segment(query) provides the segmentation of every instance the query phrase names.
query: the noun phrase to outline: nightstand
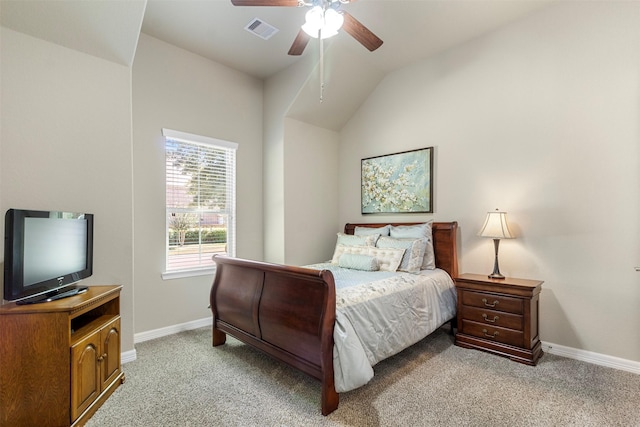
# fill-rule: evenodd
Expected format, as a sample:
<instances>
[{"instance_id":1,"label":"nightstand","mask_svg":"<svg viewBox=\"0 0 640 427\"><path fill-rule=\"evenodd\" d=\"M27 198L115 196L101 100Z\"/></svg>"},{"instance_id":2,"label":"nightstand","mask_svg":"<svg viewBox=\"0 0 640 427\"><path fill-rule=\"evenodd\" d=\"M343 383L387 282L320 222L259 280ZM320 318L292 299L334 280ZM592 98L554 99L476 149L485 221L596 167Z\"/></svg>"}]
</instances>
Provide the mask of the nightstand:
<instances>
[{"instance_id":1,"label":"nightstand","mask_svg":"<svg viewBox=\"0 0 640 427\"><path fill-rule=\"evenodd\" d=\"M476 349L496 354L524 364L535 365L542 354L541 343L539 337L539 296L543 281L511 278L499 279L490 279L487 275L463 274L455 279L457 291L457 324L458 328L455 338L455 344L462 347Z\"/></svg>"}]
</instances>

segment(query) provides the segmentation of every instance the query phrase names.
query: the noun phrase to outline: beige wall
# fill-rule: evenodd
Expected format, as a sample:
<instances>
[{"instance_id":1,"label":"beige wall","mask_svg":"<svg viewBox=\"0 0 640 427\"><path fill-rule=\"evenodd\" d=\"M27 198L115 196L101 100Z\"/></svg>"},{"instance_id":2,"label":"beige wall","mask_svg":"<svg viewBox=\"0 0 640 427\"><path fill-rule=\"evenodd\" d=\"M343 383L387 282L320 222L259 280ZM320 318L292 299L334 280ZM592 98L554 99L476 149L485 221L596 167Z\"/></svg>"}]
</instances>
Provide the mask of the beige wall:
<instances>
[{"instance_id":1,"label":"beige wall","mask_svg":"<svg viewBox=\"0 0 640 427\"><path fill-rule=\"evenodd\" d=\"M487 212L497 207L506 211L518 238L500 243L500 268L505 275L545 280L541 301L541 337L543 341L640 362L640 341L636 327L640 324L640 288L634 266L640 263L639 233L640 165L640 4L636 2L562 2L488 35L387 76L341 133L339 211L340 222L372 220L359 214L359 162L361 158L429 146L435 146L435 214L391 218L413 220L430 218L459 221L461 237L459 249L461 272L489 273L494 263L492 242L475 236ZM392 217L375 217L382 221Z\"/></svg>"},{"instance_id":2,"label":"beige wall","mask_svg":"<svg viewBox=\"0 0 640 427\"><path fill-rule=\"evenodd\" d=\"M1 39L1 128L0 207L3 215L8 208L22 208L89 212L95 214L94 235L94 274L82 282L86 284L123 284L121 308L122 316L122 350L133 350L133 251L130 68L2 28Z\"/></svg>"},{"instance_id":3,"label":"beige wall","mask_svg":"<svg viewBox=\"0 0 640 427\"><path fill-rule=\"evenodd\" d=\"M285 119L284 124L285 146L284 159L285 231L285 248L286 264L305 265L331 259L335 245L335 239L328 238L340 230L337 216L338 208L336 195L338 190L337 159L339 138L337 133L293 119Z\"/></svg>"},{"instance_id":4,"label":"beige wall","mask_svg":"<svg viewBox=\"0 0 640 427\"><path fill-rule=\"evenodd\" d=\"M335 242L326 238L338 232L336 192L338 183L338 133L289 117L294 109L293 105L307 88L310 81L316 82L316 57L308 55L293 65L265 81L264 149L264 170L263 177L264 199L264 211L265 261L294 265L303 265L322 261L330 258ZM313 102L317 103L318 99L314 97Z\"/></svg>"},{"instance_id":5,"label":"beige wall","mask_svg":"<svg viewBox=\"0 0 640 427\"><path fill-rule=\"evenodd\" d=\"M166 280L161 279L165 261L165 168L164 145L161 129L167 128L238 143L237 162L237 256L252 259L263 259L262 190L262 81L246 75L143 34L140 38L133 67L133 149L134 177L135 303L134 310L136 314L135 332L145 332L212 316L208 306L212 275Z\"/></svg>"},{"instance_id":6,"label":"beige wall","mask_svg":"<svg viewBox=\"0 0 640 427\"><path fill-rule=\"evenodd\" d=\"M285 263L285 238L286 234L285 215L286 200L284 183L285 146L284 120L292 104L309 76L309 70L314 68L313 60L308 56L303 56L300 61L266 80L264 86L263 172L264 212L264 261L279 263Z\"/></svg>"}]
</instances>

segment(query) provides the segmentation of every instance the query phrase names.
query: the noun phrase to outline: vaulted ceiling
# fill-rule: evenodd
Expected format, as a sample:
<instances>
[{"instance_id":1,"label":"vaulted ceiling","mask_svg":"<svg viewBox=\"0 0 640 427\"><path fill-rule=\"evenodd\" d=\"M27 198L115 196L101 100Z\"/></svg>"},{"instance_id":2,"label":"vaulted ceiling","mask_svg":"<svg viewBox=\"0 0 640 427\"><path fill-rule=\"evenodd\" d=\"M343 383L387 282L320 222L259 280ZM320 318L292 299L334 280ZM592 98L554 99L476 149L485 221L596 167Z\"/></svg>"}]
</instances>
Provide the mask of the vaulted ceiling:
<instances>
[{"instance_id":1,"label":"vaulted ceiling","mask_svg":"<svg viewBox=\"0 0 640 427\"><path fill-rule=\"evenodd\" d=\"M232 67L262 78L267 77L299 60L286 54L304 20L308 7L237 7L232 5L230 0L198 1L182 1L148 0L142 31L148 34ZM351 47L354 51L362 53L372 65L386 72L399 68L494 29L531 11L545 3L541 1L519 0L360 0L341 6L382 39L384 44L372 54L343 31L328 41ZM255 17L279 29L271 39L264 40L243 29ZM311 49L302 54L312 54ZM315 38L310 43L319 43Z\"/></svg>"},{"instance_id":2,"label":"vaulted ceiling","mask_svg":"<svg viewBox=\"0 0 640 427\"><path fill-rule=\"evenodd\" d=\"M126 65L132 65L139 36L141 32L261 79L267 78L301 60L319 56L319 40L312 39L301 57L286 55L304 19L307 7L234 7L229 0L108 0L98 1L76 0L0 0L0 23L5 27L86 53ZM302 91L296 109L299 118L324 127L339 129L347 116L357 108L376 82L385 74L501 27L554 0L357 0L342 7L383 40L384 44L372 53L343 31L324 43L328 57L323 71L334 80L334 86L354 88L348 99L335 95L318 106L319 91L310 89L320 82L309 81L310 87ZM279 30L266 41L244 29L255 17ZM331 59L331 51L339 52Z\"/></svg>"}]
</instances>

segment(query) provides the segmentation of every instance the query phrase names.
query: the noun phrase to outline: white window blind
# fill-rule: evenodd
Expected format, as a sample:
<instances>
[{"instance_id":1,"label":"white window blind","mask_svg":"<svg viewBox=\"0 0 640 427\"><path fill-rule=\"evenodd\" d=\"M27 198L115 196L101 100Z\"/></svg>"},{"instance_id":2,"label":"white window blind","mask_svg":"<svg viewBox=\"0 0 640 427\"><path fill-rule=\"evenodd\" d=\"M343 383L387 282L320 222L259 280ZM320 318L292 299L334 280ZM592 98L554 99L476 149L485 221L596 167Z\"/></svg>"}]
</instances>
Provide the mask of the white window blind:
<instances>
[{"instance_id":1,"label":"white window blind","mask_svg":"<svg viewBox=\"0 0 640 427\"><path fill-rule=\"evenodd\" d=\"M162 129L165 139L166 171L166 272L188 271L211 268L215 265L211 259L215 253L235 255L235 229L236 143L216 139L167 129Z\"/></svg>"}]
</instances>

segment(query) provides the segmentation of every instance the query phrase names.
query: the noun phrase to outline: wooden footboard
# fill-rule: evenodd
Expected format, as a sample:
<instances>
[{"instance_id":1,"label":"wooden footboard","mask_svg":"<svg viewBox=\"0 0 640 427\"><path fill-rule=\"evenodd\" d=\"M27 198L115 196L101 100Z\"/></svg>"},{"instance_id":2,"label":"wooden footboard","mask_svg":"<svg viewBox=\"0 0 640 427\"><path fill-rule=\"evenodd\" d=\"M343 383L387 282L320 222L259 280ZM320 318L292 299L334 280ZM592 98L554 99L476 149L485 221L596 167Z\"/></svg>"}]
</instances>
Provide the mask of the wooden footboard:
<instances>
[{"instance_id":1,"label":"wooden footboard","mask_svg":"<svg viewBox=\"0 0 640 427\"><path fill-rule=\"evenodd\" d=\"M213 345L217 346L225 343L227 333L320 380L322 384L321 410L324 416L338 408L339 398L334 385L333 354L333 331L336 313L336 298L334 278L331 272L265 263L215 255L216 273L211 291L210 299L213 316Z\"/></svg>"}]
</instances>

